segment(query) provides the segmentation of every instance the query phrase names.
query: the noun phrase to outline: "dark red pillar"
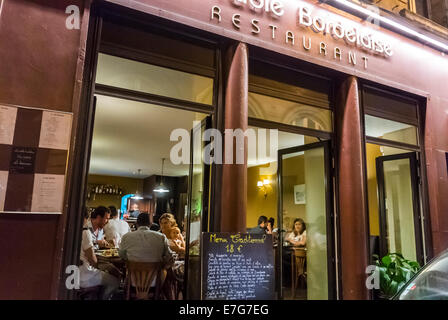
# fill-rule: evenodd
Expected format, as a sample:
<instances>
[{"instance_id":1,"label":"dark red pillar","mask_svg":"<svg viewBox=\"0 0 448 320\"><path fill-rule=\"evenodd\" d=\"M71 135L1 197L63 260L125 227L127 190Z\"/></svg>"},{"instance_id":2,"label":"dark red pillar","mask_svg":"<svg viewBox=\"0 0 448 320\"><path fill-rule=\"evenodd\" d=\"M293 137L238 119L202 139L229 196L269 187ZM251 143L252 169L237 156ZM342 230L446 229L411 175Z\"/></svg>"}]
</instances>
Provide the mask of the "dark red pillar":
<instances>
[{"instance_id":1,"label":"dark red pillar","mask_svg":"<svg viewBox=\"0 0 448 320\"><path fill-rule=\"evenodd\" d=\"M366 191L364 181L364 169L360 104L358 90L358 83L356 77L349 77L342 85L339 90L336 111L335 110L336 127L338 175L339 214L340 224L340 246L342 285L342 296L343 300L362 299L368 299L369 295L365 284L367 276L365 272L368 259L368 248L367 244L368 234L368 223L366 209Z\"/></svg>"},{"instance_id":2,"label":"dark red pillar","mask_svg":"<svg viewBox=\"0 0 448 320\"><path fill-rule=\"evenodd\" d=\"M229 164L223 163L222 172L221 199L221 224L220 228L222 232L245 232L246 228L247 186L247 139L245 139L244 146L244 164L236 164L236 152L240 152L243 150L237 150L237 145L234 138L233 149L233 163ZM246 44L240 43L228 51L227 60L227 66L224 67L227 75L225 93L225 106L224 129L241 129L246 132L248 124L248 50ZM223 162L230 146L224 142L224 147Z\"/></svg>"}]
</instances>

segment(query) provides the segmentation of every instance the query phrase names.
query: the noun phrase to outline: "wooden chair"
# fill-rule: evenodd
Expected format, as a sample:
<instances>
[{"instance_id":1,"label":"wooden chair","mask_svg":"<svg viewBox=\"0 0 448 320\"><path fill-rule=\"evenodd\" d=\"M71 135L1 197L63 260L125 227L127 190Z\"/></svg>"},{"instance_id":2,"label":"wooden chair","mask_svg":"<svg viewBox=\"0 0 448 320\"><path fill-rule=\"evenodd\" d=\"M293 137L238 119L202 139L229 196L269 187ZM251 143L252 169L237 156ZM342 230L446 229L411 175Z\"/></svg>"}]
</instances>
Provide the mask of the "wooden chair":
<instances>
[{"instance_id":1,"label":"wooden chair","mask_svg":"<svg viewBox=\"0 0 448 320\"><path fill-rule=\"evenodd\" d=\"M292 298L294 299L295 298L296 290L298 286L300 280L303 279L306 287L306 250L301 248L294 248L292 253L291 254L292 259L291 263L292 271L291 275L292 277Z\"/></svg>"},{"instance_id":2,"label":"wooden chair","mask_svg":"<svg viewBox=\"0 0 448 320\"><path fill-rule=\"evenodd\" d=\"M126 291L126 299L129 300L131 299L131 284L135 289L135 298L138 299L147 300L151 298L156 300L160 299L160 294L163 280L162 263L158 262L154 263L150 262L142 262L128 261L127 264ZM151 297L150 294L151 284L153 283L154 279L156 279L155 293Z\"/></svg>"}]
</instances>

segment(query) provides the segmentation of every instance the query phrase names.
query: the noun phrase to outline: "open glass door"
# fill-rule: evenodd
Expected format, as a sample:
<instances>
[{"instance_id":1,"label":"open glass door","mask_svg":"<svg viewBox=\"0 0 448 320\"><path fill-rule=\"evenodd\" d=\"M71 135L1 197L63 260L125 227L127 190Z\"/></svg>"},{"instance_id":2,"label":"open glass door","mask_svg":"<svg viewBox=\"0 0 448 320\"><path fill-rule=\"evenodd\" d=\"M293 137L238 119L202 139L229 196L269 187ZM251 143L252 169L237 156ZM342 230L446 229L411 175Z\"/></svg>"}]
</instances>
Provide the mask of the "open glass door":
<instances>
[{"instance_id":1,"label":"open glass door","mask_svg":"<svg viewBox=\"0 0 448 320\"><path fill-rule=\"evenodd\" d=\"M205 145L202 140L202 136L206 129L211 128L211 116L208 116L191 130L190 157L189 188L187 217L186 222L186 242L185 275L185 289L186 299L190 300L193 299L198 300L201 296L200 287L201 289L200 250L200 240L201 232L208 231L209 220L209 196L210 174L210 166L203 161L204 149Z\"/></svg>"},{"instance_id":2,"label":"open glass door","mask_svg":"<svg viewBox=\"0 0 448 320\"><path fill-rule=\"evenodd\" d=\"M380 219L380 255L383 256L389 253L400 253L407 259L418 261L422 263L422 239L420 227L420 205L418 189L418 174L416 152L407 153L378 157L376 160L376 166L378 181L379 211Z\"/></svg>"},{"instance_id":3,"label":"open glass door","mask_svg":"<svg viewBox=\"0 0 448 320\"><path fill-rule=\"evenodd\" d=\"M330 299L334 298L334 270L332 206L331 160L329 142L321 142L285 149L278 151L279 167L278 166L279 204L278 218L282 236L279 239L280 280L277 289L280 294L280 299L299 299L303 300Z\"/></svg>"}]
</instances>

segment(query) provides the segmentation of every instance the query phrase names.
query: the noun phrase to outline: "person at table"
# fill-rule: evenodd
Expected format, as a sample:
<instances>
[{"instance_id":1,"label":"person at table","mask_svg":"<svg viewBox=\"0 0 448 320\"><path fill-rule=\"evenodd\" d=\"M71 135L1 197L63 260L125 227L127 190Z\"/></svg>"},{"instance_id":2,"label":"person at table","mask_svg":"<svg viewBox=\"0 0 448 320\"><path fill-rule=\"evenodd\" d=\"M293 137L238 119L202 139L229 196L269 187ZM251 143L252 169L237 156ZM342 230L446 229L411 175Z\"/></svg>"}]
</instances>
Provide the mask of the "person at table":
<instances>
[{"instance_id":1,"label":"person at table","mask_svg":"<svg viewBox=\"0 0 448 320\"><path fill-rule=\"evenodd\" d=\"M109 243L104 239L104 227L108 222L110 218L110 213L109 209L103 206L99 206L93 211L89 220L88 221L86 226L90 232L94 246L94 249L105 248L109 247Z\"/></svg>"},{"instance_id":2,"label":"person at table","mask_svg":"<svg viewBox=\"0 0 448 320\"><path fill-rule=\"evenodd\" d=\"M129 212L129 216L132 218L136 218L138 217L140 213L138 204L134 203L132 206L132 208Z\"/></svg>"},{"instance_id":3,"label":"person at table","mask_svg":"<svg viewBox=\"0 0 448 320\"><path fill-rule=\"evenodd\" d=\"M184 259L185 253L185 242L180 230L178 227L172 227L168 232L168 236L167 236L169 243L170 249L177 253L179 257L179 259Z\"/></svg>"},{"instance_id":4,"label":"person at table","mask_svg":"<svg viewBox=\"0 0 448 320\"><path fill-rule=\"evenodd\" d=\"M266 227L266 233L269 234L274 234L278 233L278 228L274 228L275 223L275 219L271 217L271 218L268 219Z\"/></svg>"},{"instance_id":5,"label":"person at table","mask_svg":"<svg viewBox=\"0 0 448 320\"><path fill-rule=\"evenodd\" d=\"M111 244L117 247L119 246L122 237L127 233L131 231L129 225L126 221L120 220L117 209L113 206L109 206L110 215L110 219L104 227L105 239Z\"/></svg>"},{"instance_id":6,"label":"person at table","mask_svg":"<svg viewBox=\"0 0 448 320\"><path fill-rule=\"evenodd\" d=\"M84 225L82 235L81 249L80 256L81 266L79 267L80 281L80 288L87 288L97 286L103 286L102 295L102 300L109 300L119 287L119 279L107 272L98 269L98 261L94 252L94 239L89 226L88 214L86 210L84 218ZM104 209L100 209L101 212L96 212L99 215L105 213Z\"/></svg>"},{"instance_id":7,"label":"person at table","mask_svg":"<svg viewBox=\"0 0 448 320\"><path fill-rule=\"evenodd\" d=\"M268 221L268 218L265 216L263 215L258 218L258 225L255 227L248 229L247 232L251 234L266 234L266 230Z\"/></svg>"},{"instance_id":8,"label":"person at table","mask_svg":"<svg viewBox=\"0 0 448 320\"><path fill-rule=\"evenodd\" d=\"M160 227L160 232L164 234L170 240L171 232L174 228L178 228L178 226L175 218L173 214L169 213L165 213L160 217L159 221ZM182 235L183 234L180 234L176 236L178 237L180 241L176 242L169 242L170 248L172 250L180 256L185 256L185 241ZM184 245L178 245L182 243L184 244Z\"/></svg>"},{"instance_id":9,"label":"person at table","mask_svg":"<svg viewBox=\"0 0 448 320\"><path fill-rule=\"evenodd\" d=\"M122 259L137 262L162 262L165 266L165 268L169 268L174 262L173 252L169 248L168 240L164 234L150 230L150 217L148 213L141 213L137 219L137 230L126 234L122 237L119 249L119 255Z\"/></svg>"},{"instance_id":10,"label":"person at table","mask_svg":"<svg viewBox=\"0 0 448 320\"><path fill-rule=\"evenodd\" d=\"M272 218L269 218L267 223L266 232L267 234L271 234L273 239L273 244L276 245L277 245L278 239L278 228L274 228L275 223L275 219L271 217Z\"/></svg>"},{"instance_id":11,"label":"person at table","mask_svg":"<svg viewBox=\"0 0 448 320\"><path fill-rule=\"evenodd\" d=\"M292 232L287 235L285 241L289 242L291 245L296 246L305 247L306 245L306 225L303 219L299 218L296 218L293 223L293 228Z\"/></svg>"},{"instance_id":12,"label":"person at table","mask_svg":"<svg viewBox=\"0 0 448 320\"><path fill-rule=\"evenodd\" d=\"M164 234L168 237L170 235L168 234L171 229L171 228L178 227L176 220L173 214L169 213L163 213L159 219L160 232Z\"/></svg>"}]
</instances>

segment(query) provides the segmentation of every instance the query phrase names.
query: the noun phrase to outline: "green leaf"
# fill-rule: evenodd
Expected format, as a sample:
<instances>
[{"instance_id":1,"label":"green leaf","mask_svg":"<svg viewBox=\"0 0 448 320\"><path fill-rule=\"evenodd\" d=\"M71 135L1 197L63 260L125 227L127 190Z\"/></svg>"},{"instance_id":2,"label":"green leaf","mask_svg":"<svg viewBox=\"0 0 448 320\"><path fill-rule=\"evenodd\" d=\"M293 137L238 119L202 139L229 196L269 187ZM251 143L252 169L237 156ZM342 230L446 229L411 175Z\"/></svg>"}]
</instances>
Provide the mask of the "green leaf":
<instances>
[{"instance_id":1,"label":"green leaf","mask_svg":"<svg viewBox=\"0 0 448 320\"><path fill-rule=\"evenodd\" d=\"M382 260L383 266L384 264L387 268L392 261L392 257L391 259L390 255L387 255L383 257Z\"/></svg>"}]
</instances>

